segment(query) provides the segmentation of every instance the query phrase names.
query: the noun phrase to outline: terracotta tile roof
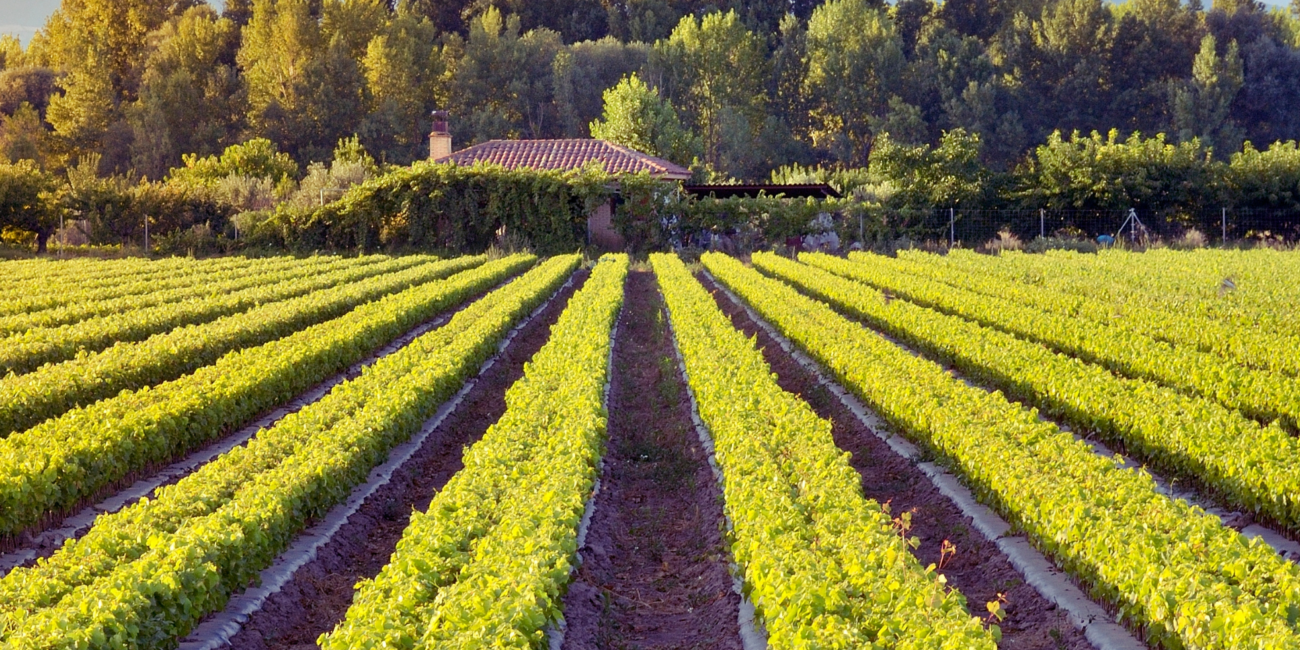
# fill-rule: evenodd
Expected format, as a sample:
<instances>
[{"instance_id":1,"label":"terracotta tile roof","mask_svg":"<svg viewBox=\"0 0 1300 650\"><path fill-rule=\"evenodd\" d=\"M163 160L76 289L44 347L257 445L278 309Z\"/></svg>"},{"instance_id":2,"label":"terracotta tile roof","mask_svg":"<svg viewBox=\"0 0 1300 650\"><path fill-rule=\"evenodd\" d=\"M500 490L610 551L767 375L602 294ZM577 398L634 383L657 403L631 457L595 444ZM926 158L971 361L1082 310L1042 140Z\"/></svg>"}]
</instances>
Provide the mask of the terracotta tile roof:
<instances>
[{"instance_id":1,"label":"terracotta tile roof","mask_svg":"<svg viewBox=\"0 0 1300 650\"><path fill-rule=\"evenodd\" d=\"M556 139L552 140L492 140L458 151L443 159L461 165L470 165L482 161L512 168L556 169L561 170L580 169L592 160L603 164L605 171L610 174L647 172L653 177L674 180L687 180L691 175L690 170L668 161L603 140L585 139Z\"/></svg>"}]
</instances>

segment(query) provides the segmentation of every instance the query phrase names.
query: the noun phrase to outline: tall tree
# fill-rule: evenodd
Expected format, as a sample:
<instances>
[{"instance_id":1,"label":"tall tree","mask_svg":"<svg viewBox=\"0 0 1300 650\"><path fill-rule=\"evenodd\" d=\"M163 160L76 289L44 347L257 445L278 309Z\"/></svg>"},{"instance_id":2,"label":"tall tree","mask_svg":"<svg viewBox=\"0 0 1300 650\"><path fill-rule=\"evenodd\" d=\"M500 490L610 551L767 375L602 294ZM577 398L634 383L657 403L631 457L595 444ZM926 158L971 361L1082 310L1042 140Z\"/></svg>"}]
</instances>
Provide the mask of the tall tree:
<instances>
[{"instance_id":1,"label":"tall tree","mask_svg":"<svg viewBox=\"0 0 1300 650\"><path fill-rule=\"evenodd\" d=\"M43 67L28 66L8 69L0 73L0 113L13 114L22 104L27 103L34 107L43 118L51 97L55 93L57 77L51 69Z\"/></svg>"},{"instance_id":2,"label":"tall tree","mask_svg":"<svg viewBox=\"0 0 1300 650\"><path fill-rule=\"evenodd\" d=\"M148 35L192 6L200 4L200 0L66 0L48 21L39 39L35 39L30 52L35 62L52 68L62 75L59 84L65 92L51 99L48 117L69 157L96 150L113 151L103 161L121 161L127 154L131 131L122 120L121 106L136 99L149 50Z\"/></svg>"},{"instance_id":3,"label":"tall tree","mask_svg":"<svg viewBox=\"0 0 1300 650\"><path fill-rule=\"evenodd\" d=\"M72 152L88 152L98 150L102 146L110 124L116 117L120 99L113 87L111 70L105 57L101 57L98 50L92 49L87 51L88 59L67 73L58 83L65 92L51 97L46 117L60 138Z\"/></svg>"},{"instance_id":4,"label":"tall tree","mask_svg":"<svg viewBox=\"0 0 1300 650\"><path fill-rule=\"evenodd\" d=\"M1247 138L1260 143L1300 139L1300 51L1270 37L1261 38L1241 49L1244 73L1242 88L1233 104L1232 119L1242 128Z\"/></svg>"},{"instance_id":5,"label":"tall tree","mask_svg":"<svg viewBox=\"0 0 1300 650\"><path fill-rule=\"evenodd\" d=\"M366 55L368 45L384 28L390 17L389 0L323 0L321 15L321 30L323 40L328 43L337 38L341 41L341 45L351 58L359 60Z\"/></svg>"},{"instance_id":6,"label":"tall tree","mask_svg":"<svg viewBox=\"0 0 1300 650\"><path fill-rule=\"evenodd\" d=\"M717 163L719 156L723 111L732 111L748 120L751 132L757 132L765 116L765 84L768 74L762 41L746 28L735 11L710 13L702 18L683 17L668 39L655 43L652 64L662 71L667 96L674 105L682 108L687 122L693 125L702 138L706 162Z\"/></svg>"},{"instance_id":7,"label":"tall tree","mask_svg":"<svg viewBox=\"0 0 1300 650\"><path fill-rule=\"evenodd\" d=\"M389 162L404 163L422 157L427 153L425 138L429 123L427 116L435 107L446 106L447 88L447 72L434 25L428 19L402 14L397 16L369 43L362 63L370 98L370 111L361 131L371 148Z\"/></svg>"},{"instance_id":8,"label":"tall tree","mask_svg":"<svg viewBox=\"0 0 1300 650\"><path fill-rule=\"evenodd\" d=\"M0 70L11 68L17 68L24 65L23 56L23 51L21 43L16 37L7 34L0 37Z\"/></svg>"},{"instance_id":9,"label":"tall tree","mask_svg":"<svg viewBox=\"0 0 1300 650\"><path fill-rule=\"evenodd\" d=\"M468 0L399 0L397 8L399 14L428 18L440 33L466 33L467 24L463 13L469 2Z\"/></svg>"},{"instance_id":10,"label":"tall tree","mask_svg":"<svg viewBox=\"0 0 1300 650\"><path fill-rule=\"evenodd\" d=\"M470 0L463 11L463 15L479 15L489 7L494 7L504 14L520 16L521 28L524 32L543 28L559 33L565 42L574 42L599 39L609 34L609 12L601 0Z\"/></svg>"},{"instance_id":11,"label":"tall tree","mask_svg":"<svg viewBox=\"0 0 1300 650\"><path fill-rule=\"evenodd\" d=\"M618 84L603 93L605 108L603 118L590 123L590 133L593 138L606 140L685 165L689 165L693 157L698 155L699 141L683 127L673 106L634 74L625 78Z\"/></svg>"},{"instance_id":12,"label":"tall tree","mask_svg":"<svg viewBox=\"0 0 1300 650\"><path fill-rule=\"evenodd\" d=\"M1204 32L1200 15L1176 0L1128 0L1113 7L1117 20L1111 79L1114 88L1113 99L1105 120L1109 125L1131 130L1154 132L1167 127L1170 122L1167 101L1169 87L1187 78Z\"/></svg>"},{"instance_id":13,"label":"tall tree","mask_svg":"<svg viewBox=\"0 0 1300 650\"><path fill-rule=\"evenodd\" d=\"M373 24L365 19L332 21L329 34L324 30L310 0L256 0L252 19L243 31L238 63L243 70L248 90L250 126L255 134L271 139L302 161L322 160L329 156L336 141L355 132L361 121L364 81L360 65L351 55L356 42L368 42L365 32ZM359 10L372 5L365 0L341 1L335 7L343 16L349 6ZM360 36L352 35L351 29L363 30Z\"/></svg>"},{"instance_id":14,"label":"tall tree","mask_svg":"<svg viewBox=\"0 0 1300 650\"><path fill-rule=\"evenodd\" d=\"M277 142L298 144L303 130L309 128L308 74L313 62L323 54L325 47L316 19L310 14L310 0L255 0L252 17L243 31L238 60L244 74L250 106L249 121L254 132L268 137Z\"/></svg>"},{"instance_id":15,"label":"tall tree","mask_svg":"<svg viewBox=\"0 0 1300 650\"><path fill-rule=\"evenodd\" d=\"M209 6L199 6L191 9L155 32L151 40L156 44L147 62L138 99L124 111L133 130L132 165L138 173L153 179L163 178L170 168L181 165L181 156L186 153L211 154L232 143L242 125L245 109L243 88L233 67L222 64L220 60L237 36L237 27L230 19L219 17Z\"/></svg>"},{"instance_id":16,"label":"tall tree","mask_svg":"<svg viewBox=\"0 0 1300 650\"><path fill-rule=\"evenodd\" d=\"M810 102L804 88L804 80L807 76L807 36L805 28L800 19L793 14L786 14L779 26L778 45L772 57L772 72L769 91L771 99L771 112L788 126L794 137L803 140L811 140Z\"/></svg>"},{"instance_id":17,"label":"tall tree","mask_svg":"<svg viewBox=\"0 0 1300 650\"><path fill-rule=\"evenodd\" d=\"M247 24L252 17L253 13L253 0L225 0L223 9L222 16L241 28Z\"/></svg>"},{"instance_id":18,"label":"tall tree","mask_svg":"<svg viewBox=\"0 0 1300 650\"><path fill-rule=\"evenodd\" d=\"M521 36L519 18L513 15L505 17L492 6L471 23L470 34L463 47L463 54L455 64L450 101L452 112L457 118L452 125L453 134L458 140L475 142L493 138L514 137L540 138L560 132L562 124L554 109L554 60L563 47L557 33L546 29L533 30Z\"/></svg>"},{"instance_id":19,"label":"tall tree","mask_svg":"<svg viewBox=\"0 0 1300 650\"><path fill-rule=\"evenodd\" d=\"M865 0L829 0L814 11L808 25L807 46L808 73L803 86L812 103L813 137L816 145L833 151L840 160L850 164L866 165L880 121L888 116L892 99L900 89L905 65L900 38L886 11Z\"/></svg>"},{"instance_id":20,"label":"tall tree","mask_svg":"<svg viewBox=\"0 0 1300 650\"><path fill-rule=\"evenodd\" d=\"M1036 20L1023 13L1017 14L1008 28L999 33L994 45L994 58L1015 87L1035 139L1053 130L1095 129L1104 127L1105 117L1114 100L1113 63L1115 28L1111 11L1099 0L1058 0L1044 8Z\"/></svg>"},{"instance_id":21,"label":"tall tree","mask_svg":"<svg viewBox=\"0 0 1300 650\"><path fill-rule=\"evenodd\" d=\"M1225 54L1221 57L1217 54L1215 36L1208 34L1204 38L1194 63L1192 80L1171 91L1173 123L1179 140L1183 142L1199 139L1205 147L1214 149L1219 157L1225 159L1241 147L1242 132L1230 118L1231 106L1243 83L1243 68L1236 41L1230 43Z\"/></svg>"},{"instance_id":22,"label":"tall tree","mask_svg":"<svg viewBox=\"0 0 1300 650\"><path fill-rule=\"evenodd\" d=\"M596 41L587 41L571 44L558 53L553 63L554 98L559 124L565 137L586 137L588 125L602 114L603 98L596 90L606 90L617 84L622 78L634 73L643 73L651 47L642 43L623 43L611 35Z\"/></svg>"}]
</instances>

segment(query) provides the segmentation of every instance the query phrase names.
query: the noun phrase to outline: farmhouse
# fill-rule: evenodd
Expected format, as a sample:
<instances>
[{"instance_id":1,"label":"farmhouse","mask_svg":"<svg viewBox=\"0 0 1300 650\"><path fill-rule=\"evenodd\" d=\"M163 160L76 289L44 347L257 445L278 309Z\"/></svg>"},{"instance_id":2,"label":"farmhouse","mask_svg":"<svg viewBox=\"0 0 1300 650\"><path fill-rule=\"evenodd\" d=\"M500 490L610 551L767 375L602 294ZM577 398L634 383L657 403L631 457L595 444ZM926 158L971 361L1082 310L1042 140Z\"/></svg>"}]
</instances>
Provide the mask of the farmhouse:
<instances>
[{"instance_id":1,"label":"farmhouse","mask_svg":"<svg viewBox=\"0 0 1300 650\"><path fill-rule=\"evenodd\" d=\"M430 140L430 159L465 165L484 162L501 165L507 168L525 168L555 170L578 170L593 162L601 164L606 172L612 174L635 174L644 172L657 179L672 181L687 181L691 176L691 171L674 163L604 140L586 139L514 140L490 140L453 153L445 113L437 112ZM614 229L612 221L614 204L612 200L596 208L588 217L588 236L592 244L607 250L621 250L625 244L622 236Z\"/></svg>"}]
</instances>

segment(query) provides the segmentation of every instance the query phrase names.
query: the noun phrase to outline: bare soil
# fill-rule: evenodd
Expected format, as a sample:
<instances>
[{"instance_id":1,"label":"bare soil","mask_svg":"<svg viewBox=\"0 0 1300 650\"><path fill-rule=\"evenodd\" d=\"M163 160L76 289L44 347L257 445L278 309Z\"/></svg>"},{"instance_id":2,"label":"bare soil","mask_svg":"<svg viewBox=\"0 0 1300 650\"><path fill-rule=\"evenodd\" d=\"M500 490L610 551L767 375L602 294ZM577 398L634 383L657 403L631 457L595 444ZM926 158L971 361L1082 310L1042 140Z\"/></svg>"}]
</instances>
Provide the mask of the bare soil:
<instances>
[{"instance_id":1,"label":"bare soil","mask_svg":"<svg viewBox=\"0 0 1300 650\"><path fill-rule=\"evenodd\" d=\"M462 466L462 450L478 440L505 411L505 391L523 375L524 364L548 341L550 330L570 298L588 276L587 270L579 271L571 285L559 293L546 308L521 329L492 366L478 378L459 406L445 419L407 463L395 472L391 481L372 495L310 562L298 570L284 589L270 597L230 642L237 649L316 648L316 639L343 619L353 597L356 582L374 576L387 564L415 509L426 511L433 497Z\"/></svg>"},{"instance_id":2,"label":"bare soil","mask_svg":"<svg viewBox=\"0 0 1300 650\"><path fill-rule=\"evenodd\" d=\"M952 586L965 595L972 615L986 615L985 603L1001 599L1005 618L998 623L1004 636L998 647L1008 650L1081 650L1093 647L1060 609L1027 583L996 545L977 531L971 522L913 463L898 456L805 368L750 319L746 311L718 289L707 277L699 277L712 292L720 308L731 318L734 325L750 336L755 336L782 389L800 395L820 416L832 421L834 441L840 448L851 453L851 465L860 473L865 496L889 507L891 514L901 520L906 512L911 519L908 534L921 542L913 552L922 565L936 564ZM946 545L952 545L956 553L943 553Z\"/></svg>"},{"instance_id":3,"label":"bare soil","mask_svg":"<svg viewBox=\"0 0 1300 650\"><path fill-rule=\"evenodd\" d=\"M581 563L563 603L566 627L564 650L624 649L741 649L738 625L739 596L733 590L723 538L722 497L692 423L689 398L680 379L660 296L652 272L634 270L628 275L624 309L615 346L609 398L608 446L591 524L580 554Z\"/></svg>"}]
</instances>

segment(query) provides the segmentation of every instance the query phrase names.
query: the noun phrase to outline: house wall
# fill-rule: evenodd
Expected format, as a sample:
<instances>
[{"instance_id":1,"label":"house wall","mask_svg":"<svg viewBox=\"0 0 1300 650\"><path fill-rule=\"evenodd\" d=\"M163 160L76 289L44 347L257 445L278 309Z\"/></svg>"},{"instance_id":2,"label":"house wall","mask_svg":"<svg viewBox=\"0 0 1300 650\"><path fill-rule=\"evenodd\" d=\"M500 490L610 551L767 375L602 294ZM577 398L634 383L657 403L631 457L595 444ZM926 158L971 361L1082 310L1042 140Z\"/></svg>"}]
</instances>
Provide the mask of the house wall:
<instances>
[{"instance_id":1,"label":"house wall","mask_svg":"<svg viewBox=\"0 0 1300 650\"><path fill-rule=\"evenodd\" d=\"M612 221L613 208L611 200L600 206L589 215L588 222L588 237L591 245L602 250L612 252L625 250L626 244L625 240L614 228Z\"/></svg>"}]
</instances>

